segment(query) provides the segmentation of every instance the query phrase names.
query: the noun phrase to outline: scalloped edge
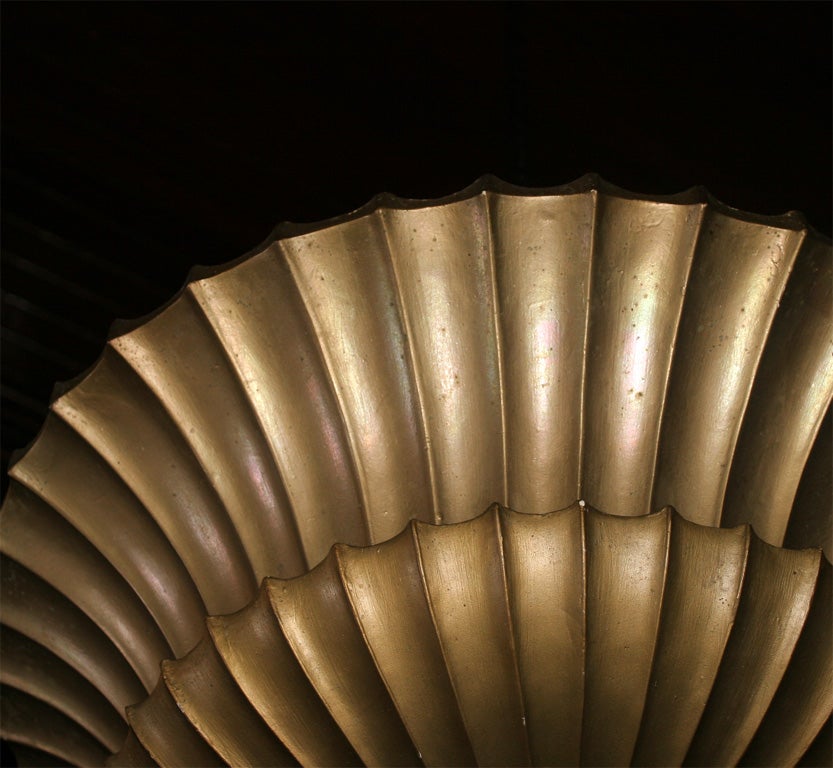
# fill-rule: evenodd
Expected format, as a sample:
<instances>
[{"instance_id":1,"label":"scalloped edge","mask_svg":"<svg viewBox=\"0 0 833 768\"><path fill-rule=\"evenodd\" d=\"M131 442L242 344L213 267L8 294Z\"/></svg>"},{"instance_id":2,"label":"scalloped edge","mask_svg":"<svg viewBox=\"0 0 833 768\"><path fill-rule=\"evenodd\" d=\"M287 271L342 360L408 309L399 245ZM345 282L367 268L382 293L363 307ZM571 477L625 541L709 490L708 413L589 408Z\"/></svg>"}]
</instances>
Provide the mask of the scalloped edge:
<instances>
[{"instance_id":1,"label":"scalloped edge","mask_svg":"<svg viewBox=\"0 0 833 768\"><path fill-rule=\"evenodd\" d=\"M336 542L331 545L325 557L318 563L303 574L290 578L267 576L262 579L256 595L241 611L246 609L257 597L267 583L285 583L305 578L314 571L322 569L332 560L338 557L338 552L348 550L374 550L387 545L406 531L429 527L438 528L465 526L491 513L519 515L530 518L545 518L573 513L584 515L589 511L607 518L630 520L640 520L653 517L665 516L671 521L678 519L686 524L723 532L746 530L751 537L770 549L819 553L821 560L833 565L833 561L828 559L822 547L796 547L776 546L765 541L757 532L751 523L743 523L730 527L710 526L688 520L672 505L667 505L642 515L621 515L599 509L581 500L576 501L562 508L542 513L523 512L494 501L482 512L474 517L463 521L439 523L413 518L397 533L384 541L375 544L357 545ZM205 620L218 617L206 615Z\"/></svg>"},{"instance_id":2,"label":"scalloped edge","mask_svg":"<svg viewBox=\"0 0 833 768\"><path fill-rule=\"evenodd\" d=\"M584 515L589 512L607 518L636 521L657 517L666 517L671 524L676 520L699 528L720 531L719 535L728 536L730 532L746 531L749 538L770 549L819 554L819 565L824 563L833 566L821 547L805 547L795 548L772 545L761 538L749 522L726 528L709 526L687 520L671 504L643 515L631 516L618 514L597 509L580 499L569 505L543 513L533 513L517 510L494 501L484 511L472 518L452 523L438 523L414 519L409 520L400 531L384 541L374 544L354 545L337 542L331 545L326 556L317 564L301 575L290 578L267 576L262 579L252 599L241 609L229 614L205 615L204 620L207 637L211 635L211 624L227 616L234 616L246 610L268 590L269 585L279 585L309 578L311 574L321 571L338 563L339 553L347 551L368 551L386 547L408 531L414 532L418 529L458 527L470 526L490 514L503 515L517 515L528 518L543 519L559 515ZM160 672L164 672L163 665L176 663L192 653L194 649L178 659L164 659L160 661Z\"/></svg>"},{"instance_id":3,"label":"scalloped edge","mask_svg":"<svg viewBox=\"0 0 833 768\"><path fill-rule=\"evenodd\" d=\"M217 265L195 265L190 268L180 288L165 302L150 312L135 318L116 318L110 324L104 346L94 361L76 376L54 383L46 409L51 411L53 403L87 378L102 360L107 345L115 339L128 334L154 319L180 299L192 283L219 275L258 255L277 242L321 231L369 216L381 209L413 210L443 206L471 199L481 194L491 193L522 197L570 196L594 191L614 198L655 202L660 204L687 205L703 204L730 218L755 224L794 231L805 231L808 236L830 245L833 241L810 224L802 212L793 210L780 214L759 214L732 207L715 197L703 185L696 185L676 193L653 195L631 191L603 179L598 173L588 172L571 182L547 187L528 187L507 182L493 174L484 174L463 189L437 198L406 198L387 192L378 193L360 207L346 213L315 221L298 223L285 220L276 225L263 241L240 256ZM6 474L24 457L41 436L46 424L45 418L37 433L28 444L11 452Z\"/></svg>"}]
</instances>

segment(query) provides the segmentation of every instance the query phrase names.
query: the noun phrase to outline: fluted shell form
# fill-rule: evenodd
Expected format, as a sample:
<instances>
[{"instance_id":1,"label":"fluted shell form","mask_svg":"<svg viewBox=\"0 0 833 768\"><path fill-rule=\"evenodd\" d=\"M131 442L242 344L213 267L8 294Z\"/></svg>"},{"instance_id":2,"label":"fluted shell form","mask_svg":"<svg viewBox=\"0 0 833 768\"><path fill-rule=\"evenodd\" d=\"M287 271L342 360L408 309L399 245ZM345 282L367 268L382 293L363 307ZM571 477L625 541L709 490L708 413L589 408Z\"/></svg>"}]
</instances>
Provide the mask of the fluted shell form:
<instances>
[{"instance_id":1,"label":"fluted shell form","mask_svg":"<svg viewBox=\"0 0 833 768\"><path fill-rule=\"evenodd\" d=\"M48 749L43 732L65 733L65 720L78 721L101 754L118 748L124 734L123 710L156 687L159 660L187 654L203 636L205 614L228 614L248 604L264 576L297 577L322 560L334 542L361 545L387 540L413 518L436 523L469 520L494 501L536 514L563 507L580 497L597 507L637 517L671 503L693 523L732 526L748 521L769 545L823 546L832 552L825 419L833 393L833 260L829 241L807 228L800 216L761 217L728 209L699 190L659 199L632 195L589 176L557 190L522 190L488 178L446 200L420 202L380 196L362 210L325 224L281 227L258 251L229 266L197 274L167 307L112 339L93 368L56 398L40 435L10 471L11 485L0 514L3 643L0 683L11 688L4 705L41 715L2 718L1 735Z\"/></svg>"},{"instance_id":2,"label":"fluted shell form","mask_svg":"<svg viewBox=\"0 0 833 768\"><path fill-rule=\"evenodd\" d=\"M185 659L164 663L162 681L148 700L128 712L132 730L129 747L112 758L110 765L297 765L611 765L787 765L798 760L833 708L831 567L818 550L791 551L766 545L745 526L721 530L693 524L667 509L649 517L614 517L579 506L539 517L496 507L468 522L447 526L413 523L390 542L361 549L338 545L318 568L295 580L266 579L254 603L234 615L208 619L208 634Z\"/></svg>"}]
</instances>

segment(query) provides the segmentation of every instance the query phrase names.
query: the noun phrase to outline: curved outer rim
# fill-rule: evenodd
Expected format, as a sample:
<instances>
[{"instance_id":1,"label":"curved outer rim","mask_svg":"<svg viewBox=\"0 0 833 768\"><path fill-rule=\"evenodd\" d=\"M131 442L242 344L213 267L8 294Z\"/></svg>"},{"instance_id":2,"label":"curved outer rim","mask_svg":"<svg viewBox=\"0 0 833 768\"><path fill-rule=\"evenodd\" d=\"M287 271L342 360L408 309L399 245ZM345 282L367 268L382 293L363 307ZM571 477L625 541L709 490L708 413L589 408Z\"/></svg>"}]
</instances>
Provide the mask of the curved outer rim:
<instances>
[{"instance_id":1,"label":"curved outer rim","mask_svg":"<svg viewBox=\"0 0 833 768\"><path fill-rule=\"evenodd\" d=\"M406 198L387 192L378 193L366 203L353 211L317 221L300 223L285 221L278 224L261 243L238 257L217 265L195 265L189 270L181 287L165 302L147 314L134 318L117 318L110 324L105 344L98 356L90 365L75 377L55 383L50 395L48 407L83 381L99 363L109 342L144 325L179 300L191 283L221 274L262 252L275 242L323 230L367 216L380 209L409 210L442 206L469 199L488 192L513 196L538 197L575 195L595 191L615 198L681 205L704 204L729 217L745 222L795 231L806 231L808 235L830 245L833 240L808 223L802 212L793 210L780 214L759 214L735 208L717 199L703 185L696 185L680 192L661 195L644 194L625 189L603 179L598 173L588 172L572 182L548 187L527 187L507 182L492 174L484 174L462 190L436 198ZM12 451L6 473L21 460L40 437L44 428L43 423L36 435L27 445Z\"/></svg>"}]
</instances>

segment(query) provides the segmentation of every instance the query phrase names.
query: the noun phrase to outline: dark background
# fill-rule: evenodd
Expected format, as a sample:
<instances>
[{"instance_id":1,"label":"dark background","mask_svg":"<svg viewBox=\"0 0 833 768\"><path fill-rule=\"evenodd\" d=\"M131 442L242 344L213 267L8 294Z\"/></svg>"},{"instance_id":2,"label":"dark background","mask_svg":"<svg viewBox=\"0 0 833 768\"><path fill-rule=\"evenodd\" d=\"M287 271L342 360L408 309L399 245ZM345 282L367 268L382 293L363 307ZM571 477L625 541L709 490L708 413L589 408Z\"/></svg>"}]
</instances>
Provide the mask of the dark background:
<instances>
[{"instance_id":1,"label":"dark background","mask_svg":"<svg viewBox=\"0 0 833 768\"><path fill-rule=\"evenodd\" d=\"M626 189L667 194L701 183L729 205L767 214L799 208L822 233L831 232L831 3L407 3L340 4L218 3L5 3L2 11L2 479L12 450L25 446L40 429L55 381L76 377L96 360L113 319L147 314L177 292L192 264L221 264L257 246L279 221L316 221L351 210L382 190L408 197L436 197L459 190L487 171L519 185L557 185L593 170Z\"/></svg>"}]
</instances>

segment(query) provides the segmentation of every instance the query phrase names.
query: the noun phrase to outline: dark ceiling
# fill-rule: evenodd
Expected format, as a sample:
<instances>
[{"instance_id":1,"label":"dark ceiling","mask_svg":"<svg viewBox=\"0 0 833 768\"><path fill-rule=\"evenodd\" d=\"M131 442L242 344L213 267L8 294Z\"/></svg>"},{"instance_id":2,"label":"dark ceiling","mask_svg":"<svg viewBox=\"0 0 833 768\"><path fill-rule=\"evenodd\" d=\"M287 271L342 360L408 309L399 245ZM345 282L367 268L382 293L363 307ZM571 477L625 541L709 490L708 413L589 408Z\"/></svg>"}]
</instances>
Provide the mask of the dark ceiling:
<instances>
[{"instance_id":1,"label":"dark ceiling","mask_svg":"<svg viewBox=\"0 0 833 768\"><path fill-rule=\"evenodd\" d=\"M26 445L41 427L54 382L74 378L96 360L113 320L147 314L177 292L192 264L219 264L254 248L280 220L313 221L355 209L381 190L409 197L436 197L458 190L486 171L523 185L556 185L594 170L620 186L647 193L668 193L701 183L731 206L768 214L799 208L821 232L831 232L831 3L339 3L34 3L5 1L2 11L2 476L12 451Z\"/></svg>"}]
</instances>

